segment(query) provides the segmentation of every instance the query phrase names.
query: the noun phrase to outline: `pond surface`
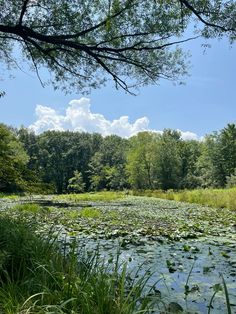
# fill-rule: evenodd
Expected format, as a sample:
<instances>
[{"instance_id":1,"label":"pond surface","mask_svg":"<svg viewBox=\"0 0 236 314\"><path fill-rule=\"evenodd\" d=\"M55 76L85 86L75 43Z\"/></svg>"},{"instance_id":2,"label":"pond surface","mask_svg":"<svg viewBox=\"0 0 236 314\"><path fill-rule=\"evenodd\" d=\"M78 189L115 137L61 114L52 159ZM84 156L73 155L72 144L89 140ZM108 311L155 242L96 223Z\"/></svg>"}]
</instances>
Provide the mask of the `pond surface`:
<instances>
[{"instance_id":1,"label":"pond surface","mask_svg":"<svg viewBox=\"0 0 236 314\"><path fill-rule=\"evenodd\" d=\"M164 302L177 302L188 313L208 313L210 300L215 290L222 288L222 275L226 283L230 299L232 313L236 313L236 231L235 227L236 221L235 212L225 209L214 209L197 205L176 202L142 197L128 197L124 199L107 202L102 201L84 202L75 202L52 196L48 197L7 201L1 200L2 206L9 213L16 215L20 212L13 208L15 203L22 203L33 202L41 205L42 209L35 213L26 213L39 223L39 232L45 232L54 225L55 230L60 230L61 238L68 244L75 240L81 252L82 247L87 254L97 251L98 244L100 259L109 264L114 263L119 249L119 259L121 264L126 263L133 276L142 276L145 272L150 274L148 286L155 285L155 290L157 297L161 297ZM227 313L224 293L220 290L215 296L210 313L220 314Z\"/></svg>"},{"instance_id":2,"label":"pond surface","mask_svg":"<svg viewBox=\"0 0 236 314\"><path fill-rule=\"evenodd\" d=\"M118 240L99 240L85 238L77 239L79 246L83 246L87 252L91 252L95 251L99 242L100 257L108 263L112 263L116 258L116 254L119 248L119 258L121 263L127 263L128 268L134 273L139 269L140 276L146 272L150 272L150 279L148 283L150 287L157 282L156 287L156 291L160 292L164 301L166 300L176 302L191 313L207 313L210 300L214 292L213 287L218 284L222 285L222 279L220 275L221 273L226 281L230 296L231 307L236 311L236 247L235 243L209 237L208 239L194 240L182 240L178 242L170 243L159 243L145 239L143 239L143 244L136 245L128 244L124 247L121 247L122 243ZM224 293L217 293L214 301L211 313L226 313L225 298ZM185 289L186 284L190 287L187 295Z\"/></svg>"}]
</instances>

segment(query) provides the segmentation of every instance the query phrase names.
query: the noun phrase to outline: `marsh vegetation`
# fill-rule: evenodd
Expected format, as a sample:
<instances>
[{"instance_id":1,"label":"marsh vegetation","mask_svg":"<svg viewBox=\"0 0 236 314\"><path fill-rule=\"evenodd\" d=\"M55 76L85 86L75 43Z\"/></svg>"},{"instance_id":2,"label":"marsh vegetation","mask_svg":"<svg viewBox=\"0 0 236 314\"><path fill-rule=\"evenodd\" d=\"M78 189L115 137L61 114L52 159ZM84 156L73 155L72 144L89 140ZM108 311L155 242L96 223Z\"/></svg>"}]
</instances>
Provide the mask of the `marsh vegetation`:
<instances>
[{"instance_id":1,"label":"marsh vegetation","mask_svg":"<svg viewBox=\"0 0 236 314\"><path fill-rule=\"evenodd\" d=\"M36 135L25 129L15 130L1 124L0 129L0 277L0 311L7 314L30 313L83 313L90 314L167 313L232 313L235 308L236 248L235 182L236 174L236 128L234 124L230 124L218 133L207 136L204 141L185 141L177 131L167 129L161 134L142 132L129 139L124 139L114 135L103 138L97 134L51 131Z\"/></svg>"},{"instance_id":2,"label":"marsh vegetation","mask_svg":"<svg viewBox=\"0 0 236 314\"><path fill-rule=\"evenodd\" d=\"M15 246L2 248L3 262L14 257L21 266L10 272L2 261L1 289L1 305L6 313L54 313L127 313L229 313L228 306L232 313L236 303L235 294L236 260L235 229L236 219L234 211L229 209L205 207L199 205L159 199L151 197L128 196L124 193L102 192L101 193L49 196L35 196L1 199L1 218L4 225L3 236ZM224 290L223 279L226 284L227 291ZM10 260L10 265L19 265ZM17 278L9 277L13 273ZM226 300L226 291L228 296L230 301ZM17 291L21 291L20 298Z\"/></svg>"}]
</instances>

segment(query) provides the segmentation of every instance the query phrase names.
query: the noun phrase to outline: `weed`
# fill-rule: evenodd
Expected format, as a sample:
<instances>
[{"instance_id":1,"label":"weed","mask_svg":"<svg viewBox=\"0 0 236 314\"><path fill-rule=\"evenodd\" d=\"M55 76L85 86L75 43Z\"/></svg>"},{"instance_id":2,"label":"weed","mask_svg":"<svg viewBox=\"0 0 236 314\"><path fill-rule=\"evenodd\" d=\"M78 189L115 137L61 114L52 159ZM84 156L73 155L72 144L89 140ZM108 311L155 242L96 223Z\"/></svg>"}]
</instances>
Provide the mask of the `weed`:
<instances>
[{"instance_id":1,"label":"weed","mask_svg":"<svg viewBox=\"0 0 236 314\"><path fill-rule=\"evenodd\" d=\"M230 303L229 294L225 280L223 276L224 275L221 275L223 284L223 288L226 300L227 312L227 314L232 314Z\"/></svg>"},{"instance_id":2,"label":"weed","mask_svg":"<svg viewBox=\"0 0 236 314\"><path fill-rule=\"evenodd\" d=\"M91 218L95 219L101 217L101 211L95 208L90 207L86 207L84 208L79 212L79 216L83 218Z\"/></svg>"},{"instance_id":3,"label":"weed","mask_svg":"<svg viewBox=\"0 0 236 314\"><path fill-rule=\"evenodd\" d=\"M36 213L45 212L49 211L49 208L42 207L37 204L31 203L28 203L24 204L19 204L13 207L13 209L19 211L19 212L23 212Z\"/></svg>"},{"instance_id":4,"label":"weed","mask_svg":"<svg viewBox=\"0 0 236 314\"><path fill-rule=\"evenodd\" d=\"M45 239L36 235L32 226L21 220L1 217L0 224L0 312L8 314L45 313L62 313L101 314L112 313L117 314L148 313L154 302L145 293L144 288L149 278L147 274L138 279L129 277L126 265L120 266L118 256L115 265L107 264L99 259L98 249L93 256L84 257L82 253L77 251L77 241L71 242L70 251L63 255L58 248L56 239L49 234Z\"/></svg>"},{"instance_id":5,"label":"weed","mask_svg":"<svg viewBox=\"0 0 236 314\"><path fill-rule=\"evenodd\" d=\"M78 210L67 210L64 212L65 216L73 220L78 218L80 215Z\"/></svg>"},{"instance_id":6,"label":"weed","mask_svg":"<svg viewBox=\"0 0 236 314\"><path fill-rule=\"evenodd\" d=\"M74 194L70 194L60 195L54 196L54 199L57 200L61 200L77 202L84 201L102 201L107 202L112 201L117 199L121 199L125 197L125 195L123 192L103 191L101 192L92 193Z\"/></svg>"},{"instance_id":7,"label":"weed","mask_svg":"<svg viewBox=\"0 0 236 314\"><path fill-rule=\"evenodd\" d=\"M137 195L148 196L172 200L199 204L206 205L217 208L226 208L236 210L236 187L232 188L226 189L201 189L191 190L175 191L171 190L165 191L160 190L146 191L133 191L133 195Z\"/></svg>"}]
</instances>

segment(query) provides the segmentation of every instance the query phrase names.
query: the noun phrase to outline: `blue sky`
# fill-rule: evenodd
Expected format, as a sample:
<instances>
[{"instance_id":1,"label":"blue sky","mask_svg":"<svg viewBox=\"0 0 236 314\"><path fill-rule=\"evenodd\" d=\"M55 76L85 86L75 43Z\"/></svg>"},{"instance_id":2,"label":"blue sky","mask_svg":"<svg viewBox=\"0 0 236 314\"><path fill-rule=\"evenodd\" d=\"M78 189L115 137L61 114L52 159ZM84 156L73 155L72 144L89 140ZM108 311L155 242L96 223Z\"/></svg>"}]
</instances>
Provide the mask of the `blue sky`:
<instances>
[{"instance_id":1,"label":"blue sky","mask_svg":"<svg viewBox=\"0 0 236 314\"><path fill-rule=\"evenodd\" d=\"M236 121L236 44L231 49L227 40L211 41L212 47L205 52L201 46L204 42L203 38L184 45L191 51L191 67L189 71L190 76L183 79L187 85L178 86L166 81L160 81L158 86L152 86L141 88L138 96L132 96L121 91L117 91L111 84L98 90L92 91L90 97L90 107L87 112L91 117L90 124L95 114L101 114L97 118L108 123L111 130L119 127L119 123L114 126L112 121L118 119L122 116L128 116L131 128L137 119L146 117L146 121L142 121L144 130L148 124L148 129L162 130L166 128L170 128L193 132L200 136L222 129L227 123ZM50 86L43 88L33 73L26 74L20 71L15 71L13 79L5 78L1 83L1 90L6 90L6 96L0 100L0 122L19 127L21 125L28 126L34 124L39 118L35 113L36 105L42 105L38 110L38 114L45 114L45 107L52 108L50 114L64 119L66 110L70 101L74 99L79 99L83 96L75 92L67 96L59 91L55 91ZM77 129L80 130L79 124L82 120L77 118Z\"/></svg>"}]
</instances>

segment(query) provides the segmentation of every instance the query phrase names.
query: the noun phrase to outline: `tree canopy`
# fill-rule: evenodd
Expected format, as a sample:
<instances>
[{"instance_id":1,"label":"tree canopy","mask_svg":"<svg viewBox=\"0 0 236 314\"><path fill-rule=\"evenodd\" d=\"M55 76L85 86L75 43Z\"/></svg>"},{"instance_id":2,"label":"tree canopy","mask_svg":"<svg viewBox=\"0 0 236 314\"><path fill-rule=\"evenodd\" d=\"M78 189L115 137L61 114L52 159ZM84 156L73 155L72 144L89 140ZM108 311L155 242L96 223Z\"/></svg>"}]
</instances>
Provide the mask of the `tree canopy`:
<instances>
[{"instance_id":1,"label":"tree canopy","mask_svg":"<svg viewBox=\"0 0 236 314\"><path fill-rule=\"evenodd\" d=\"M7 191L20 190L23 186L23 176L26 169L26 165L28 161L28 157L25 151L24 151L22 143L17 139L13 131L8 127L3 124L0 124L0 166L1 164L0 171L0 191Z\"/></svg>"},{"instance_id":2,"label":"tree canopy","mask_svg":"<svg viewBox=\"0 0 236 314\"><path fill-rule=\"evenodd\" d=\"M221 130L208 135L202 141L190 140L183 140L179 132L171 129L165 129L162 133L146 132L141 132L131 138L127 139L112 135L103 138L101 135L66 131L49 131L36 135L28 130L23 128L15 130L0 123L0 192L16 192L22 190L37 193L59 193L107 190L142 189L187 189L215 187L235 186L236 178L236 126L233 122Z\"/></svg>"},{"instance_id":3,"label":"tree canopy","mask_svg":"<svg viewBox=\"0 0 236 314\"><path fill-rule=\"evenodd\" d=\"M130 92L133 87L153 83L162 78L173 80L178 80L180 76L186 72L185 54L181 50L177 44L190 39L185 37L186 31L189 25L196 25L193 37L199 36L210 37L221 37L225 34L234 42L236 35L236 1L202 0L151 0L147 1L139 0L85 0L81 1L73 0L0 0L0 28L1 62L8 67L17 65L14 53L15 46L21 50L21 56L29 62L43 84L40 73L42 67L47 67L51 75L51 82L55 88L61 87L68 91L76 88L81 91L101 86L110 77L114 81L116 86Z\"/></svg>"}]
</instances>

